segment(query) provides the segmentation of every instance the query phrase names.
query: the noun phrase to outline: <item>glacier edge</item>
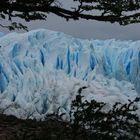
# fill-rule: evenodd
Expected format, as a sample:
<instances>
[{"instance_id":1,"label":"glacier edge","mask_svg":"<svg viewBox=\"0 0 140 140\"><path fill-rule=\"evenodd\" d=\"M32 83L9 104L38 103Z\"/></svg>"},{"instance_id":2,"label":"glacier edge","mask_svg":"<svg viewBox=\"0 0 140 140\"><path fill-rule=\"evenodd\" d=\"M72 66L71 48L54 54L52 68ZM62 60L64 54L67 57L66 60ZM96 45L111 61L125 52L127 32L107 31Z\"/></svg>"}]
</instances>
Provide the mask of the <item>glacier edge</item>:
<instances>
[{"instance_id":1,"label":"glacier edge","mask_svg":"<svg viewBox=\"0 0 140 140\"><path fill-rule=\"evenodd\" d=\"M106 102L117 100L125 101L129 98L134 98L140 94L140 41L118 41L114 39L110 40L84 40L67 35L62 33L43 29L40 29L21 34L15 33L8 34L0 37L0 93L1 91L0 100L0 108L4 109L6 114L16 114L16 116L25 118L30 117L36 118L41 117L56 110L58 106L61 106L61 112L69 112L70 108L70 103L77 91L82 86L86 86L88 87L83 93L88 99L95 98L100 101L100 98Z\"/></svg>"}]
</instances>

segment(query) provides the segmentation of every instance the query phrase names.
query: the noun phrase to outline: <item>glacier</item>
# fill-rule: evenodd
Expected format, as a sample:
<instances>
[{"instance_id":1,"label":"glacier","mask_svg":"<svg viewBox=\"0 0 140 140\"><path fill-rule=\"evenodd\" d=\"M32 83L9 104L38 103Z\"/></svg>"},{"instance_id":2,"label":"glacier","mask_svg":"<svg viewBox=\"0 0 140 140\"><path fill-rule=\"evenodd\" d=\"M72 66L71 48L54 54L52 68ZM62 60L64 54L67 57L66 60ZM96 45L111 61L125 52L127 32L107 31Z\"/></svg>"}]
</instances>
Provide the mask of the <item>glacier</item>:
<instances>
[{"instance_id":1,"label":"glacier","mask_svg":"<svg viewBox=\"0 0 140 140\"><path fill-rule=\"evenodd\" d=\"M4 33L2 32L0 32L0 37L4 36Z\"/></svg>"},{"instance_id":2,"label":"glacier","mask_svg":"<svg viewBox=\"0 0 140 140\"><path fill-rule=\"evenodd\" d=\"M7 34L0 33L0 111L6 114L11 114L21 118L38 118L36 119L44 118L47 114L55 112L60 108L60 113L69 113L71 102L75 97L79 88L84 86L87 88L82 91L82 93L87 100L95 99L99 101L103 101L110 105L113 105L115 101L125 102L129 99L134 99L135 97L140 95L140 41L122 41L113 39L107 40L85 40L73 37L60 32L52 31L44 29L39 29L24 33L17 33L15 32Z\"/></svg>"}]
</instances>

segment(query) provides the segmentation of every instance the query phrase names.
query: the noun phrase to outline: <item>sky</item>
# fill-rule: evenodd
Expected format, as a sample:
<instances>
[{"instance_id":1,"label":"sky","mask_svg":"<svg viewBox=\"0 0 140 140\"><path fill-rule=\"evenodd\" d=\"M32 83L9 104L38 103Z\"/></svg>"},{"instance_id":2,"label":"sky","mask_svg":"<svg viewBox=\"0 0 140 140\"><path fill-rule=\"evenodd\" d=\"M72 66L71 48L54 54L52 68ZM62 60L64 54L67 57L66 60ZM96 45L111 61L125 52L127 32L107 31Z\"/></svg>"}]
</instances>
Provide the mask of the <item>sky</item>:
<instances>
[{"instance_id":1,"label":"sky","mask_svg":"<svg viewBox=\"0 0 140 140\"><path fill-rule=\"evenodd\" d=\"M29 31L30 30L42 28L63 32L67 34L71 35L75 37L86 39L111 39L113 38L121 40L140 40L140 23L128 25L126 26L121 26L117 23L112 24L108 22L101 22L93 20L86 20L82 19L78 21L75 21L71 20L67 22L64 18L59 17L53 14L49 14L46 21L35 21L29 22L27 23L23 21L19 21L28 26ZM6 29L4 29L0 28L0 31L8 33L9 31ZM69 1L69 4L66 5L71 5L71 1ZM23 32L22 29L21 31L17 31L19 32ZM67 2L69 0L66 0Z\"/></svg>"},{"instance_id":2,"label":"sky","mask_svg":"<svg viewBox=\"0 0 140 140\"><path fill-rule=\"evenodd\" d=\"M28 24L29 30L40 28L44 28L57 31L63 32L67 34L74 35L72 36L86 39L109 39L113 38L121 40L139 40L140 38L140 24L133 24L125 26L120 26L118 23L112 24L108 22L100 22L93 20L86 20L82 19L78 21L74 21L72 20L68 22L64 19L56 16L52 14L48 17L47 21L36 22L32 22Z\"/></svg>"}]
</instances>

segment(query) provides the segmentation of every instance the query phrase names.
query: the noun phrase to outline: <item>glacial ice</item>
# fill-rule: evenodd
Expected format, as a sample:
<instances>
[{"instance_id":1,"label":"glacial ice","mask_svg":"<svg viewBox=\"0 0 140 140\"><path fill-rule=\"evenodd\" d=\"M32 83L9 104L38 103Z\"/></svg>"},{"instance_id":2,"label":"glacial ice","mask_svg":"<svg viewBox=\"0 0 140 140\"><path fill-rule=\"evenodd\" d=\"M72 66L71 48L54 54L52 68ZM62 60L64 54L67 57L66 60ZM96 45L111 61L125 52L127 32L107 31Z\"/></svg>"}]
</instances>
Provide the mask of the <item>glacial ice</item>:
<instances>
[{"instance_id":1,"label":"glacial ice","mask_svg":"<svg viewBox=\"0 0 140 140\"><path fill-rule=\"evenodd\" d=\"M0 32L0 37L4 36L4 33L2 32Z\"/></svg>"},{"instance_id":2,"label":"glacial ice","mask_svg":"<svg viewBox=\"0 0 140 140\"><path fill-rule=\"evenodd\" d=\"M60 107L60 112L69 113L71 101L75 96L79 88L83 86L88 87L82 91L82 93L86 99L90 100L94 98L94 99L105 102L112 105L116 101L127 101L127 99L132 99L140 94L140 41L121 41L113 39L109 40L84 40L67 35L63 33L43 29L39 29L25 33L12 33L5 35L0 35L0 109L5 112L3 113L15 115L20 118L43 118L46 114L54 112Z\"/></svg>"}]
</instances>

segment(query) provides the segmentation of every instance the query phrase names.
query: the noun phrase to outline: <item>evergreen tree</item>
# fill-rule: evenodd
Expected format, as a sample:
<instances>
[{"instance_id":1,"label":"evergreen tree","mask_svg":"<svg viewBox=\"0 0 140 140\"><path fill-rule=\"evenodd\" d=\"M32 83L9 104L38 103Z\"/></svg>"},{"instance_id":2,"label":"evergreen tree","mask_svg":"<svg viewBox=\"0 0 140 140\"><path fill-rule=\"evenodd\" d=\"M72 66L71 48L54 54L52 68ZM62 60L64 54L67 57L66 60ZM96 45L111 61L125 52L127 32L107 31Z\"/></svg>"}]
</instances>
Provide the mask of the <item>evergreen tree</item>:
<instances>
[{"instance_id":1,"label":"evergreen tree","mask_svg":"<svg viewBox=\"0 0 140 140\"><path fill-rule=\"evenodd\" d=\"M69 5L69 8L66 8L63 4L63 2L67 3L66 2L61 0L0 0L0 20L8 20L12 23L10 25L6 26L2 24L0 24L1 27L6 27L10 30L14 30L15 28L19 29L23 29L27 30L27 27L21 24L14 21L15 17L17 17L21 19L23 19L28 22L32 20L46 20L47 18L48 13L52 13L56 15L64 18L67 20L71 19L75 20L79 20L80 18L90 20L107 21L112 23L117 22L121 25L126 25L128 24L140 22L140 11L139 13L140 5L140 1L138 0L71 0L71 4L73 5ZM75 5L75 8L71 6Z\"/></svg>"}]
</instances>

